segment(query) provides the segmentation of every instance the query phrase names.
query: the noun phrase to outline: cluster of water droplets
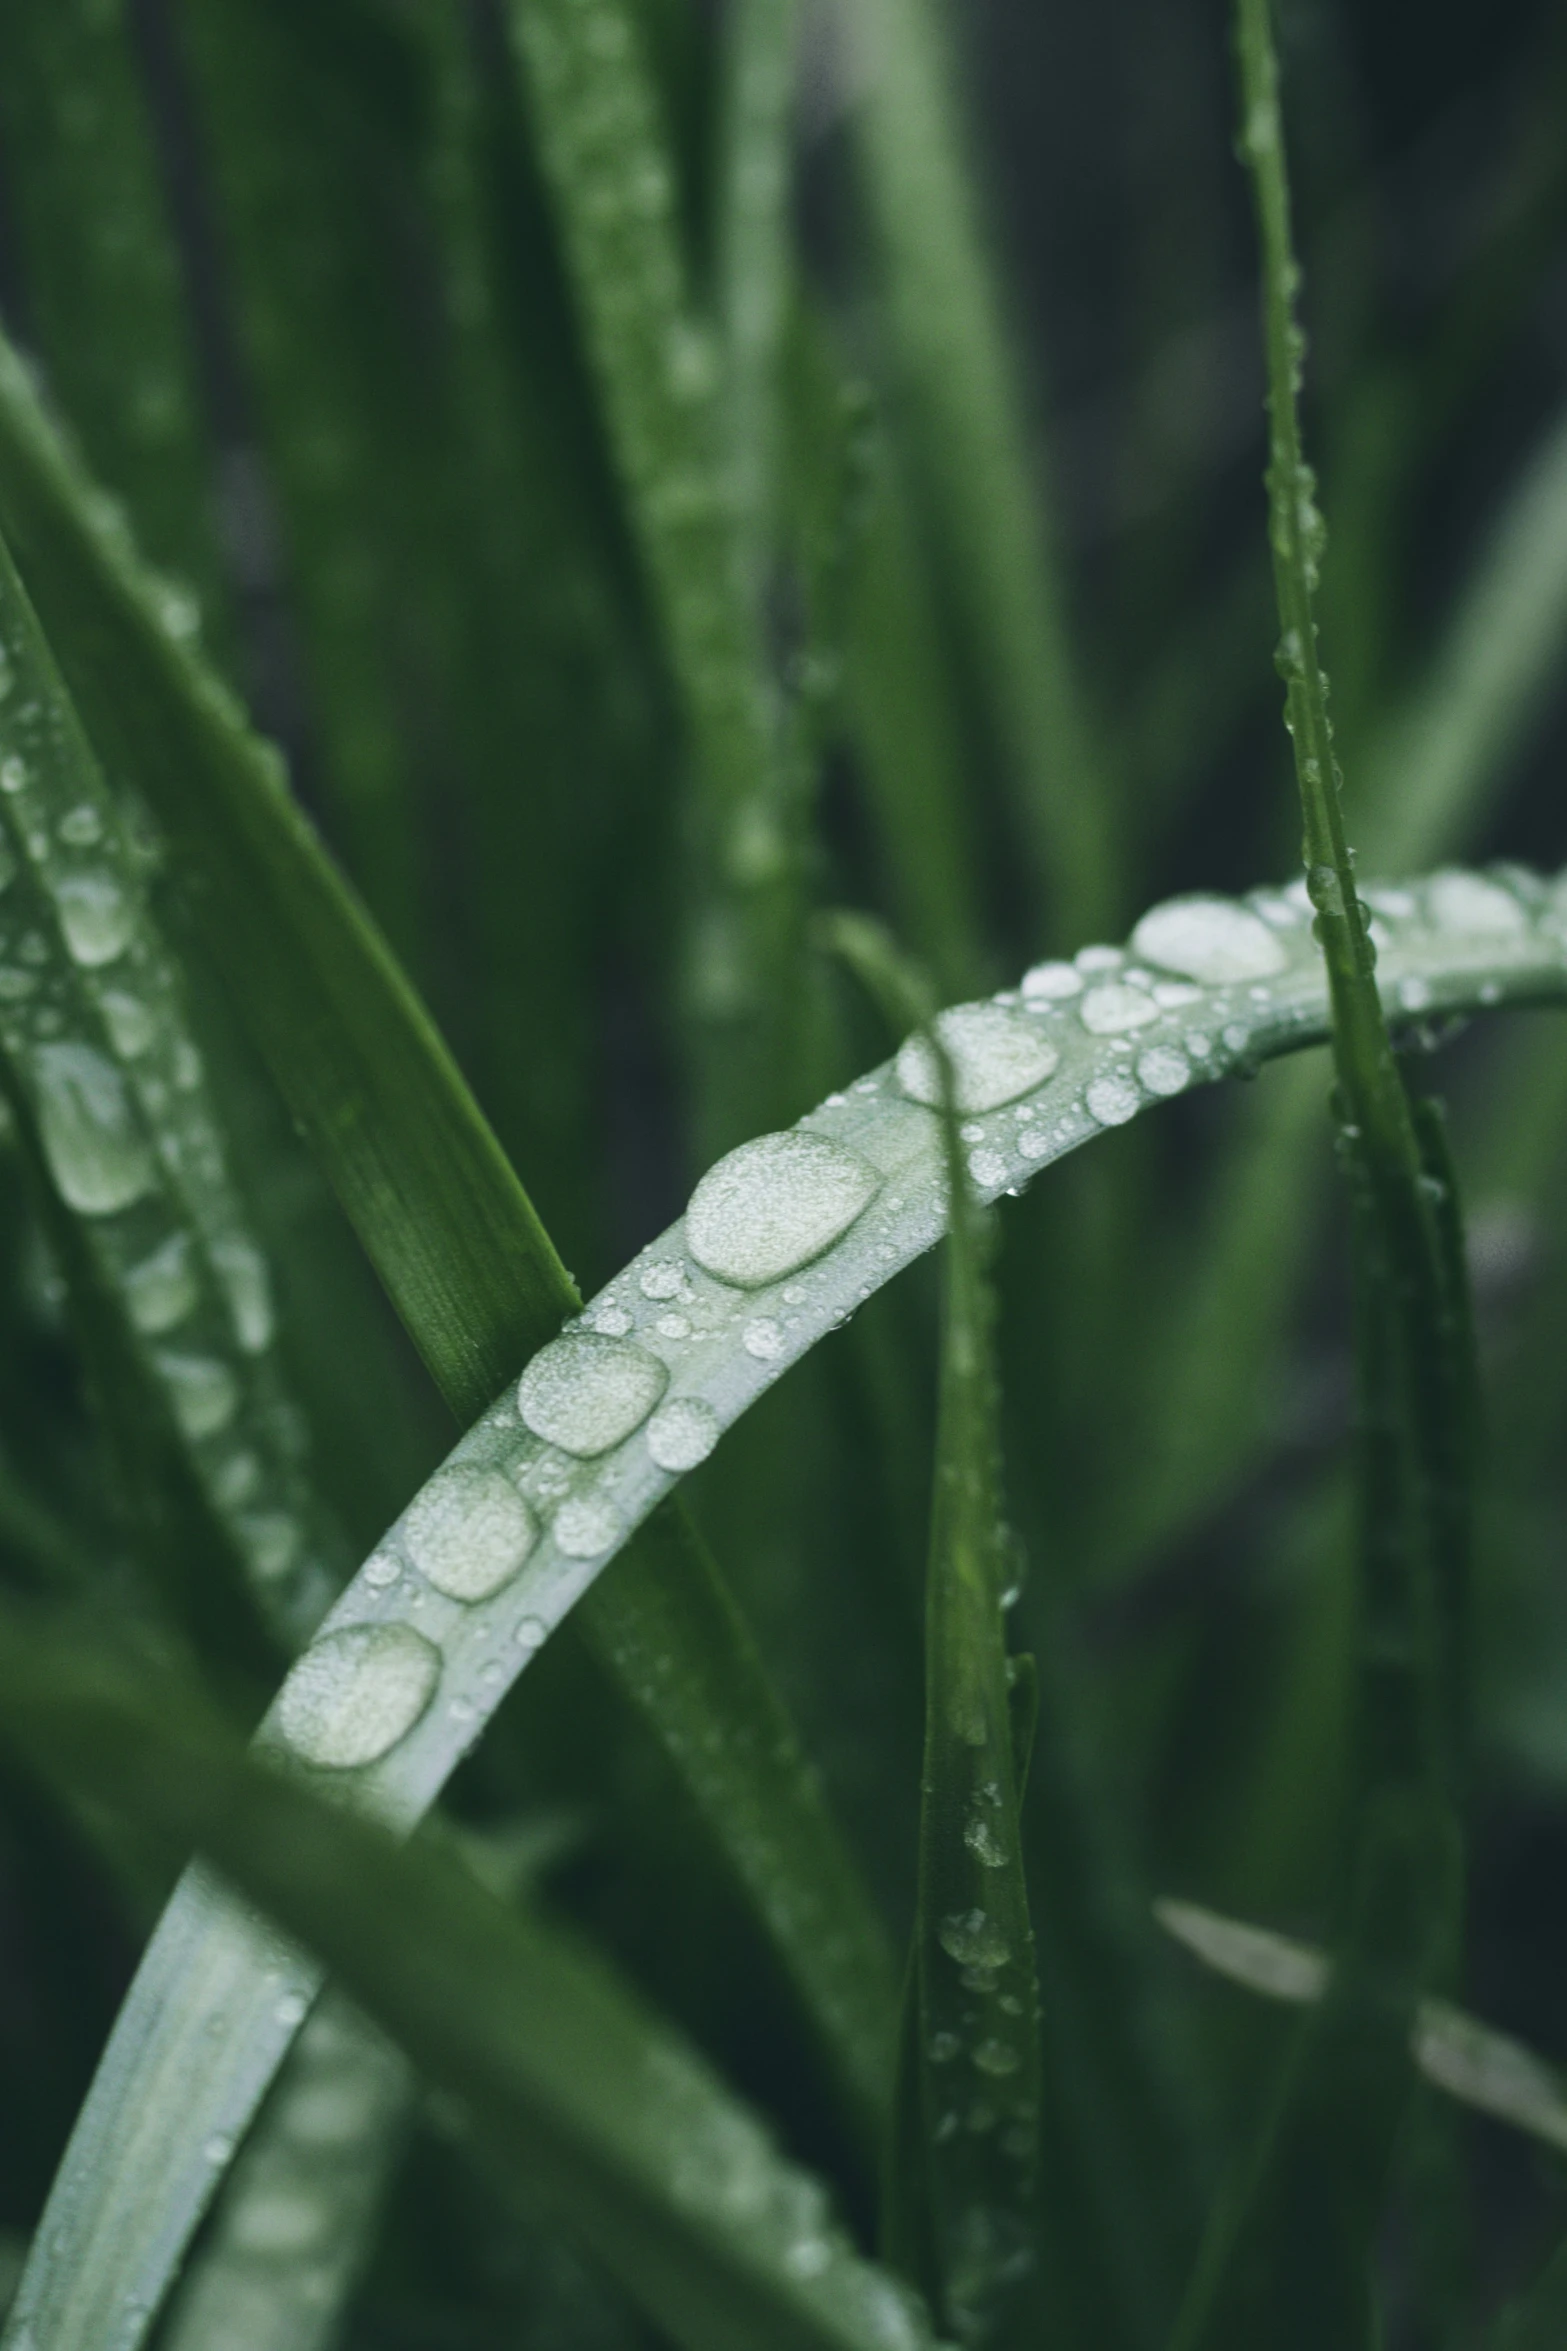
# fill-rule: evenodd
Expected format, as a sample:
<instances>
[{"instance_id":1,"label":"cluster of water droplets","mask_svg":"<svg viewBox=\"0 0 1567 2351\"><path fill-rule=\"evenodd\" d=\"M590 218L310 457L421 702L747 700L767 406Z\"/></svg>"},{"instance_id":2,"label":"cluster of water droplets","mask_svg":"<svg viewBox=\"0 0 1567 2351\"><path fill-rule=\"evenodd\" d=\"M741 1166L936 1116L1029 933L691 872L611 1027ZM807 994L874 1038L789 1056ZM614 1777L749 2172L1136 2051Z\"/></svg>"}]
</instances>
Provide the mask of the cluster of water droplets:
<instances>
[{"instance_id":1,"label":"cluster of water droplets","mask_svg":"<svg viewBox=\"0 0 1567 2351\"><path fill-rule=\"evenodd\" d=\"M237 1199L199 1051L190 1033L180 979L145 900L149 849L102 786L43 653L19 622L0 647L0 1048L26 1101L59 1197L78 1218L100 1274L121 1299L133 1338L215 1511L248 1568L259 1602L286 1640L306 1638L349 1566L340 1538L313 1499L301 1456L303 1419L289 1401L273 1351L274 1315L267 1264Z\"/></svg>"}]
</instances>

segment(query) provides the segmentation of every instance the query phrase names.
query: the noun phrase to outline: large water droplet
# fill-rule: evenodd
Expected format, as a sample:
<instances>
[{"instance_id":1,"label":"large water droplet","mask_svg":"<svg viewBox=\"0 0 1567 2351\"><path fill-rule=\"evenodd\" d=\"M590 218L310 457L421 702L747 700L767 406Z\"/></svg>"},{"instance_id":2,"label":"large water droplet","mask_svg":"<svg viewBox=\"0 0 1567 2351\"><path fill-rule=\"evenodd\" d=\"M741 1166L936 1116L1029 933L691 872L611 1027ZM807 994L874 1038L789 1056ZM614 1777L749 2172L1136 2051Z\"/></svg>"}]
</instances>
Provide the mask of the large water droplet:
<instances>
[{"instance_id":1,"label":"large water droplet","mask_svg":"<svg viewBox=\"0 0 1567 2351\"><path fill-rule=\"evenodd\" d=\"M537 1523L522 1497L501 1472L458 1465L438 1473L412 1503L404 1523L403 1536L411 1561L430 1584L450 1597L469 1604L485 1600L518 1573L537 1540Z\"/></svg>"},{"instance_id":2,"label":"large water droplet","mask_svg":"<svg viewBox=\"0 0 1567 2351\"><path fill-rule=\"evenodd\" d=\"M328 1768L351 1768L372 1763L390 1751L421 1718L431 1701L440 1673L440 1654L432 1644L407 1626L362 1624L327 1633L297 1661L283 1685L278 1702L280 1727L289 1744L308 1761Z\"/></svg>"},{"instance_id":3,"label":"large water droplet","mask_svg":"<svg viewBox=\"0 0 1567 2351\"><path fill-rule=\"evenodd\" d=\"M686 1240L695 1261L719 1280L745 1289L765 1286L820 1256L856 1222L878 1190L881 1178L865 1161L826 1137L793 1130L759 1137L722 1158L699 1182L686 1211Z\"/></svg>"},{"instance_id":4,"label":"large water droplet","mask_svg":"<svg viewBox=\"0 0 1567 2351\"><path fill-rule=\"evenodd\" d=\"M187 1439L194 1442L220 1431L233 1417L239 1402L239 1384L227 1366L216 1358L163 1351L158 1352L157 1361L180 1429Z\"/></svg>"},{"instance_id":5,"label":"large water droplet","mask_svg":"<svg viewBox=\"0 0 1567 2351\"><path fill-rule=\"evenodd\" d=\"M982 1114L1012 1101L1047 1080L1059 1063L1059 1053L1031 1021L998 1005L980 1004L955 1007L937 1016L936 1031L952 1065L957 1110L964 1115ZM942 1101L939 1067L928 1040L917 1035L906 1042L897 1056L896 1071L901 1089L914 1100L936 1107Z\"/></svg>"},{"instance_id":6,"label":"large water droplet","mask_svg":"<svg viewBox=\"0 0 1567 2351\"><path fill-rule=\"evenodd\" d=\"M1161 1010L1150 994L1123 984L1111 983L1090 988L1077 1008L1084 1027L1094 1034L1118 1034L1159 1019Z\"/></svg>"},{"instance_id":7,"label":"large water droplet","mask_svg":"<svg viewBox=\"0 0 1567 2351\"><path fill-rule=\"evenodd\" d=\"M214 1266L225 1293L240 1346L246 1353L260 1353L269 1345L275 1328L268 1267L260 1249L244 1235L234 1234L217 1239L211 1250Z\"/></svg>"},{"instance_id":8,"label":"large water droplet","mask_svg":"<svg viewBox=\"0 0 1567 2351\"><path fill-rule=\"evenodd\" d=\"M964 1968L998 1969L1010 1956L1008 1943L1000 1925L981 1909L976 1908L964 1913L949 1914L940 1921L937 1932L942 1948Z\"/></svg>"},{"instance_id":9,"label":"large water droplet","mask_svg":"<svg viewBox=\"0 0 1567 2351\"><path fill-rule=\"evenodd\" d=\"M1085 1105L1091 1116L1102 1126L1114 1126L1128 1121L1135 1115L1141 1104L1141 1096L1135 1081L1122 1074L1107 1074L1092 1080L1085 1092Z\"/></svg>"},{"instance_id":10,"label":"large water droplet","mask_svg":"<svg viewBox=\"0 0 1567 2351\"><path fill-rule=\"evenodd\" d=\"M546 1347L526 1368L519 1385L519 1409L524 1423L534 1434L579 1458L592 1457L611 1449L634 1431L658 1403L669 1378L667 1366L652 1354L622 1339L582 1331L566 1334Z\"/></svg>"},{"instance_id":11,"label":"large water droplet","mask_svg":"<svg viewBox=\"0 0 1567 2351\"><path fill-rule=\"evenodd\" d=\"M154 1184L155 1170L152 1154L136 1125L126 1090L114 1066L97 1050L77 1042L58 1042L39 1046L34 1061L39 1091L38 1120L43 1148L60 1193L70 1207L85 1215L111 1214L141 1198Z\"/></svg>"},{"instance_id":12,"label":"large water droplet","mask_svg":"<svg viewBox=\"0 0 1567 2351\"><path fill-rule=\"evenodd\" d=\"M1428 919L1439 928L1466 934L1512 935L1526 928L1527 916L1518 899L1504 887L1479 875L1455 871L1436 874L1425 887Z\"/></svg>"},{"instance_id":13,"label":"large water droplet","mask_svg":"<svg viewBox=\"0 0 1567 2351\"><path fill-rule=\"evenodd\" d=\"M1266 977L1285 969L1289 954L1275 933L1250 909L1216 897L1194 896L1169 901L1145 914L1132 933L1132 945L1138 957L1211 987Z\"/></svg>"},{"instance_id":14,"label":"large water droplet","mask_svg":"<svg viewBox=\"0 0 1567 2351\"><path fill-rule=\"evenodd\" d=\"M132 937L136 921L134 905L116 878L107 872L88 871L66 875L57 885L56 896L61 923L70 955L78 963L91 969L106 964L122 954Z\"/></svg>"},{"instance_id":15,"label":"large water droplet","mask_svg":"<svg viewBox=\"0 0 1567 2351\"><path fill-rule=\"evenodd\" d=\"M1142 1085L1151 1093L1161 1096L1171 1096L1180 1092L1188 1084L1191 1074L1190 1063L1182 1052L1171 1046L1155 1046L1140 1056L1137 1063L1137 1075Z\"/></svg>"},{"instance_id":16,"label":"large water droplet","mask_svg":"<svg viewBox=\"0 0 1567 2351\"><path fill-rule=\"evenodd\" d=\"M707 1458L716 1445L720 1431L718 1419L711 1407L698 1398L676 1398L659 1410L648 1425L646 1440L648 1451L657 1466L675 1475L691 1470Z\"/></svg>"},{"instance_id":17,"label":"large water droplet","mask_svg":"<svg viewBox=\"0 0 1567 2351\"><path fill-rule=\"evenodd\" d=\"M185 1236L177 1234L126 1274L124 1286L130 1318L137 1329L150 1336L170 1329L187 1315L197 1303L198 1291L189 1243Z\"/></svg>"}]
</instances>

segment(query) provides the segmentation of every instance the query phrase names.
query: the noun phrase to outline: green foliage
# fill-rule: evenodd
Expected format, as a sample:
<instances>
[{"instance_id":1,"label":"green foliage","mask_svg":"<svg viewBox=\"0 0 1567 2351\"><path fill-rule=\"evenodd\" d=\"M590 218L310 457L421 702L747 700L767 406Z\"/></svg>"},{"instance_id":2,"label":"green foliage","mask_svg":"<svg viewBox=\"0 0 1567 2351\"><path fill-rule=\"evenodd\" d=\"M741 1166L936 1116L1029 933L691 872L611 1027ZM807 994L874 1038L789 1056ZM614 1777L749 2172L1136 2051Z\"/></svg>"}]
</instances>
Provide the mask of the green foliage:
<instances>
[{"instance_id":1,"label":"green foliage","mask_svg":"<svg viewBox=\"0 0 1567 2351\"><path fill-rule=\"evenodd\" d=\"M0 29L0 2308L5 2351L758 2347L758 2351L1227 2351L1244 2343L1523 2351L1558 2326L1560 2183L1516 2150L1567 2145L1558 2053L1564 1666L1560 1186L1567 1062L1549 1007L1567 1000L1567 884L1544 766L1567 626L1562 400L1548 327L1567 213L1567 49L1538 0L1389 80L1390 10L1238 8L1240 174L1227 159L1212 21L1127 0L1090 12L752 0L12 0ZM1268 713L1269 552L1306 870L1278 886L1291 806Z\"/></svg>"}]
</instances>

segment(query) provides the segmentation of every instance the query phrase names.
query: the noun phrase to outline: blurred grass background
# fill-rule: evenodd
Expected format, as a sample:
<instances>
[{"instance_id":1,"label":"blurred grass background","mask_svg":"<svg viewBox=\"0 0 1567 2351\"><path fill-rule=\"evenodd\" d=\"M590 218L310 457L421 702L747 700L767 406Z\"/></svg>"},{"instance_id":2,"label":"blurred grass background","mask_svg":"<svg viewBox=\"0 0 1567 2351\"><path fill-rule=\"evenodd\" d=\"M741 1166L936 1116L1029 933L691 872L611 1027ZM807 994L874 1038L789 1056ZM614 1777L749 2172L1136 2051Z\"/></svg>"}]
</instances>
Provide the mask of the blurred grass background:
<instances>
[{"instance_id":1,"label":"blurred grass background","mask_svg":"<svg viewBox=\"0 0 1567 2351\"><path fill-rule=\"evenodd\" d=\"M799 14L780 250L736 247L735 55L768 12L743 0L637 0L691 313L719 321L772 268L745 448L761 452L743 516L747 588L727 620L670 618L701 522L637 463L640 432L672 466L680 415L636 416L635 320L612 314L540 118L537 60L489 0L442 9L366 0L128 0L125 8L12 3L0 28L0 314L153 560L198 601L205 643L287 755L296 790L418 983L584 1293L671 1220L714 1151L799 1112L885 1051L872 1014L807 940L813 905L875 909L958 997L1124 929L1156 897L1289 876L1298 852L1272 660L1254 255L1218 0L1109 0L1092 11L977 0L941 28L936 78L958 120L999 291L1015 442L962 438L983 354L960 307L929 348L943 186L886 115L899 82L825 5ZM1137 1949L1152 2041L1197 2085L1210 2150L1244 2135L1279 2024L1155 1950L1146 1900L1166 1890L1309 1933L1335 1894L1352 1655L1344 1453L1351 1380L1321 1055L1106 1136L1006 1209L998 1270L1009 1507L1028 1569L1017 1614L1046 1686L1029 1815L1062 2234L1108 2294L1124 2170L1156 2174L1178 2275L1190 2197L1115 2073L1125 2007L1103 1953ZM1308 422L1330 528L1322 623L1362 874L1502 856L1557 866L1567 602L1567 35L1551 7L1408 13L1383 0L1291 0L1280 10L1309 331ZM1567 1050L1544 1014L1442 1043L1488 1379L1468 2005L1567 2056L1567 1606L1562 1595ZM921 1269L798 1370L692 1482L696 1504L896 1932L912 1899L921 1710L920 1593L934 1408L934 1285ZM665 1765L553 1649L463 1792L478 1821L522 1795L574 1824L555 1892L819 2156L833 2136L731 1896L704 1875ZM284 1336L333 1504L363 1550L437 1460L450 1427L209 973L171 873L158 885L282 1291ZM0 2227L29 2229L134 1954L135 1932L77 1839L6 1766L0 1869ZM353 2327L366 2344L572 2343L631 2340L618 2299L553 2246L483 2221L441 2146L420 2138ZM127 1553L45 1233L13 1153L0 1160L0 1562L29 1582L41 1540ZM1567 2220L1560 2168L1483 2124L1416 2132L1392 2274L1402 2342L1453 2341ZM730 428L699 339L688 356L693 412ZM763 839L749 866L730 857L731 771ZM1121 2309L1102 2340L1159 2340L1158 2324ZM1090 2193L1077 2161L1088 2140L1111 2150Z\"/></svg>"}]
</instances>

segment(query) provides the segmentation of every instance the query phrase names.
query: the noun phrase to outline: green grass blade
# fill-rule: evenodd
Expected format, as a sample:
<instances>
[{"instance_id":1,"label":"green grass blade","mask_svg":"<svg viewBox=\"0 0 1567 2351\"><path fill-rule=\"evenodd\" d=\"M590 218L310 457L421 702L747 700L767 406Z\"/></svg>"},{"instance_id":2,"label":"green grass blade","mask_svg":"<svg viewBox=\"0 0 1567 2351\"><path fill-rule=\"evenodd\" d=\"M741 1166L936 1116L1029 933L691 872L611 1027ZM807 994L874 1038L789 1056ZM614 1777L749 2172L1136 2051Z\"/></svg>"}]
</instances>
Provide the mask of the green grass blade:
<instances>
[{"instance_id":1,"label":"green grass blade","mask_svg":"<svg viewBox=\"0 0 1567 2351\"><path fill-rule=\"evenodd\" d=\"M1560 2072L1521 2044L1440 1999L1421 2000L1411 2035L1413 2060L1429 2081L1454 2099L1562 2150L1567 2150L1567 2087ZM1207 1966L1257 1994L1280 2001L1306 2003L1321 1999L1331 1976L1332 1961L1324 1950L1183 1901L1165 1900L1154 1906L1161 1925Z\"/></svg>"},{"instance_id":2,"label":"green grass blade","mask_svg":"<svg viewBox=\"0 0 1567 2351\"><path fill-rule=\"evenodd\" d=\"M268 1264L252 1234L228 1171L224 1139L186 1016L180 977L147 904L147 871L107 790L8 553L0 546L0 649L8 691L0 702L0 831L5 863L0 1039L11 1083L26 1102L56 1199L77 1228L81 1256L136 1374L154 1392L213 1519L245 1565L256 1606L286 1647L306 1639L349 1569L343 1540L313 1496L299 1454L277 1356Z\"/></svg>"},{"instance_id":3,"label":"green grass blade","mask_svg":"<svg viewBox=\"0 0 1567 2351\"><path fill-rule=\"evenodd\" d=\"M900 2064L914 2073L898 2089L884 2234L890 2252L964 2342L994 2342L1014 2328L1034 2263L1032 2240L1039 2151L1040 2058L1037 1984L1019 1818L1025 1755L1014 1743L1012 1690L1003 1605L1012 1560L1003 1519L989 1227L971 1192L955 1072L928 984L868 918L839 915L829 936L889 1009L896 1026L915 1025L915 1066L938 1096L947 1227L939 1408L926 1606L926 1706L917 1905Z\"/></svg>"},{"instance_id":4,"label":"green grass blade","mask_svg":"<svg viewBox=\"0 0 1567 2351\"><path fill-rule=\"evenodd\" d=\"M922 482L928 484L972 663L984 682L988 717L1054 939L1074 947L1122 914L1109 781L1075 665L1066 619L1069 596L1040 516L1041 485L1024 451L1035 436L1025 429L1004 324L1004 306L983 232L952 95L957 77L934 0L857 0L850 26L865 55L860 124L865 197L878 241L900 389L906 396Z\"/></svg>"},{"instance_id":5,"label":"green grass blade","mask_svg":"<svg viewBox=\"0 0 1567 2351\"><path fill-rule=\"evenodd\" d=\"M1526 2293L1511 2305L1485 2340L1485 2351L1555 2351L1567 2329L1567 2245L1556 2250Z\"/></svg>"},{"instance_id":6,"label":"green grass blade","mask_svg":"<svg viewBox=\"0 0 1567 2351\"><path fill-rule=\"evenodd\" d=\"M727 23L720 272L727 390L726 403L734 499L744 567L759 613L777 547L781 367L793 270L789 236L796 54L800 33L796 0L739 0Z\"/></svg>"},{"instance_id":7,"label":"green grass blade","mask_svg":"<svg viewBox=\"0 0 1567 2351\"><path fill-rule=\"evenodd\" d=\"M151 562L170 572L169 611L221 649L229 637L228 591L215 530L213 463L201 398L191 319L147 102L131 7L123 0L17 0L0 18L0 131L4 138L10 220L22 277L26 331L46 365L50 388L79 436L95 474L127 505Z\"/></svg>"},{"instance_id":8,"label":"green grass blade","mask_svg":"<svg viewBox=\"0 0 1567 2351\"><path fill-rule=\"evenodd\" d=\"M683 1473L792 1364L943 1233L945 1212L936 1116L889 1064L827 1101L794 1130L723 1162L706 1195L719 1254L730 1201L772 1200L798 1143L837 1170L825 1207L806 1185L799 1248L841 1218L868 1178L873 1199L834 1243L784 1270L717 1274L693 1256L685 1220L656 1240L589 1304L584 1326L535 1359L527 1380L533 1407L579 1361L589 1369L584 1409L592 1407L601 1362L635 1425L585 1457L547 1444L520 1416L511 1390L481 1419L364 1565L273 1713L321 1753L339 1751L331 1725L339 1704L361 1760L340 1766L392 1823L411 1823L427 1808L530 1658ZM176 1896L146 1957L83 2115L36 2249L20 2312L60 2351L94 2343L92 2310L154 2302L213 2184L201 2147L242 2133L296 2028L279 2004L309 2000L314 1973L219 1899L199 1873ZM1327 1037L1328 995L1301 893L1259 893L1248 906L1221 900L1173 901L1136 927L1130 961L1169 973L1146 993L1057 963L1036 968L1027 992L973 1008L978 1020L945 1033L974 1101L988 1101L967 1164L977 1194L990 1202L1097 1135L1180 1089ZM1410 915L1391 921L1379 971L1391 1003L1414 981L1435 1013L1567 998L1567 880L1548 885L1514 874L1508 885L1524 919L1503 937L1446 924L1451 884L1409 895ZM485 1600L459 1600L423 1571L446 1577L437 1531L490 1497L496 1568L516 1566ZM863 1988L868 1973L836 1938L842 1905L829 1901L797 1921L804 1954ZM176 2112L186 2136L149 2162L143 2116ZM628 1345L636 1357L631 1389L614 1376ZM661 1330L675 1303L686 1333Z\"/></svg>"},{"instance_id":9,"label":"green grass blade","mask_svg":"<svg viewBox=\"0 0 1567 2351\"><path fill-rule=\"evenodd\" d=\"M531 2195L542 2195L667 2331L697 2351L918 2351L932 2339L919 2305L853 2252L812 2176L784 2160L757 2122L670 2030L641 2007L590 1953L515 1915L430 1845L404 1849L293 1778L248 1761L183 1694L161 1689L152 1702L106 1666L19 1626L0 1619L6 1726L55 1773L180 1845L194 1841L252 1899L302 1935L450 2098L485 2156Z\"/></svg>"},{"instance_id":10,"label":"green grass blade","mask_svg":"<svg viewBox=\"0 0 1567 2351\"><path fill-rule=\"evenodd\" d=\"M768 671L735 513L731 453L721 406L727 378L721 342L697 310L678 238L673 174L635 12L619 0L532 0L508 14L532 93L536 132L634 535L684 714L695 777L692 850L696 876L685 988L701 1078L699 1117L703 1155L792 1109L794 989L786 978L800 941L800 816L790 797L778 698Z\"/></svg>"}]
</instances>

